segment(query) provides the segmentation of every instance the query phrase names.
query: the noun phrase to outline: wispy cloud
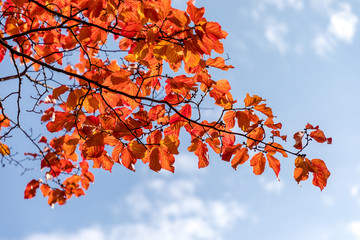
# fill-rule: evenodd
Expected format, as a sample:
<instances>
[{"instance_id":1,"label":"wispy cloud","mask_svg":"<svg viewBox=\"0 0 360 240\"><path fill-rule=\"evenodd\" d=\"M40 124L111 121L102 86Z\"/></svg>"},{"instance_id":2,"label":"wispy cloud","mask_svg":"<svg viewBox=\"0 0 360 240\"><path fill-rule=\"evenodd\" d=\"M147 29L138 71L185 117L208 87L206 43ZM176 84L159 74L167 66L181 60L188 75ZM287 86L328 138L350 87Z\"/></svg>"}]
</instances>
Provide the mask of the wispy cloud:
<instances>
[{"instance_id":1,"label":"wispy cloud","mask_svg":"<svg viewBox=\"0 0 360 240\"><path fill-rule=\"evenodd\" d=\"M350 44L353 40L356 34L356 29L358 21L358 17L352 12L352 8L350 4L346 3L337 4L337 8L334 8L332 2L334 1L327 0L323 0L318 3L317 8L323 8L327 13L329 19L329 23L326 31L317 34L313 41L313 46L317 54L324 56L334 51L334 49L339 42L344 42Z\"/></svg>"},{"instance_id":2,"label":"wispy cloud","mask_svg":"<svg viewBox=\"0 0 360 240\"><path fill-rule=\"evenodd\" d=\"M273 22L266 25L264 34L267 40L271 43L275 45L278 50L282 53L286 52L288 48L288 44L285 40L285 35L287 35L288 31L286 24L282 23Z\"/></svg>"},{"instance_id":3,"label":"wispy cloud","mask_svg":"<svg viewBox=\"0 0 360 240\"><path fill-rule=\"evenodd\" d=\"M333 52L335 44L334 39L333 41L332 37L327 34L319 33L314 39L312 45L314 48L317 55L323 56L327 55L329 53Z\"/></svg>"},{"instance_id":4,"label":"wispy cloud","mask_svg":"<svg viewBox=\"0 0 360 240\"><path fill-rule=\"evenodd\" d=\"M290 7L296 10L302 10L304 6L303 1L301 0L265 0L264 3L267 4L276 6L278 9L282 10L287 7Z\"/></svg>"},{"instance_id":5,"label":"wispy cloud","mask_svg":"<svg viewBox=\"0 0 360 240\"><path fill-rule=\"evenodd\" d=\"M276 178L275 178L271 180L264 177L260 177L259 180L260 185L263 187L266 192L279 194L282 193L285 186L283 182L281 181L276 180Z\"/></svg>"},{"instance_id":6,"label":"wispy cloud","mask_svg":"<svg viewBox=\"0 0 360 240\"><path fill-rule=\"evenodd\" d=\"M95 227L91 227L83 229L82 229L74 233L57 232L47 233L39 233L33 234L25 238L24 240L65 240L63 239L70 240L80 240L84 239L89 240L103 240L108 239L106 236L105 232L101 228L94 226Z\"/></svg>"},{"instance_id":7,"label":"wispy cloud","mask_svg":"<svg viewBox=\"0 0 360 240\"><path fill-rule=\"evenodd\" d=\"M355 222L351 222L348 227L351 233L358 239L360 239L360 221L353 221Z\"/></svg>"},{"instance_id":8,"label":"wispy cloud","mask_svg":"<svg viewBox=\"0 0 360 240\"><path fill-rule=\"evenodd\" d=\"M86 228L73 233L56 232L46 233L34 233L23 240L58 240L62 239L75 240L81 239L94 240L113 240L117 239L128 240L156 240L160 239L173 240L195 240L202 239L217 240L224 239L225 234L236 226L243 219L253 219L246 207L238 202L238 201L220 198L211 200L200 197L197 193L198 182L191 179L184 179L170 180L166 177L166 181L162 179L153 180L140 183L129 195L115 205L122 210L116 212L120 213L122 218L126 218L126 222L121 224L116 224L110 227L98 227L98 226Z\"/></svg>"}]
</instances>

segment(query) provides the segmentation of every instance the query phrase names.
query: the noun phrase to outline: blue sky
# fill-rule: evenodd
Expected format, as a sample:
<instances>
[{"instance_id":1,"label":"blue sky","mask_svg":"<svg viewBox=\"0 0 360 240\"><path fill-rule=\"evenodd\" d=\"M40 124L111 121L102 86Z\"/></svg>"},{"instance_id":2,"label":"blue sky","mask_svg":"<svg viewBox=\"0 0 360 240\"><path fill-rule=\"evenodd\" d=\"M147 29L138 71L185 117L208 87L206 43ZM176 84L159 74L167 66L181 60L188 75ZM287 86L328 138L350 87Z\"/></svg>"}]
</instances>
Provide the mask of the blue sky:
<instances>
[{"instance_id":1,"label":"blue sky","mask_svg":"<svg viewBox=\"0 0 360 240\"><path fill-rule=\"evenodd\" d=\"M356 0L227 0L223 1L197 0L196 6L205 6L207 19L219 22L229 34L224 46L235 69L227 72L212 72L213 79L228 79L231 83L233 96L241 101L247 93L261 95L283 124L283 132L289 135L287 147L293 146L292 134L302 129L309 122L320 127L333 141L332 145L312 144L308 150L308 158L320 158L325 160L332 174L324 191L314 187L309 180L298 186L293 178L294 158L283 159L279 183L271 169L267 168L262 176L254 176L248 163L234 171L228 163L221 161L217 155L210 155L210 166L198 171L196 157L185 150L188 144L183 138L182 150L175 163L175 174L164 172L154 173L141 163L137 164L137 172L133 173L120 166L115 166L112 173L95 170L96 182L90 188L85 197L70 200L65 206L57 206L53 209L49 208L42 197L23 201L23 190L28 181L37 176L33 171L20 176L21 171L12 165L0 169L0 240L47 240L74 239L101 240L110 239L133 240L148 239L187 240L256 239L299 240L308 239L331 240L343 239L360 240L360 161L359 157L360 89L360 38L359 34L360 2ZM175 0L172 5L185 10L187 1ZM2 72L7 71L7 67L3 62L0 66ZM213 110L207 110L205 116L213 116Z\"/></svg>"}]
</instances>

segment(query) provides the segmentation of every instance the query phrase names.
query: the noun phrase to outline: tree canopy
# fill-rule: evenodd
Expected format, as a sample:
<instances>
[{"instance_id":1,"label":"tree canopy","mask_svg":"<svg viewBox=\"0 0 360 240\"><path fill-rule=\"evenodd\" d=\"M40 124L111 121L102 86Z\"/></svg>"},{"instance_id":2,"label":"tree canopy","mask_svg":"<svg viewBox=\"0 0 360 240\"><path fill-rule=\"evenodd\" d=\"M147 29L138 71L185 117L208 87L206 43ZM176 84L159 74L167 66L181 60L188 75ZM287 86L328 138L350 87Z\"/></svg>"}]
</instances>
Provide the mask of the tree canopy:
<instances>
[{"instance_id":1,"label":"tree canopy","mask_svg":"<svg viewBox=\"0 0 360 240\"><path fill-rule=\"evenodd\" d=\"M249 160L255 175L262 175L267 162L278 178L280 167L278 156L295 158L294 178L298 182L308 179L310 172L313 176L313 184L323 190L330 174L323 160L307 158L304 150L312 140L322 143L331 141L318 126L307 124L304 129L292 135L295 142L294 149L286 149L280 144L288 139L281 131L282 124L277 122L271 108L265 104L263 97L248 94L243 102L237 102L231 93L230 83L226 79L214 80L209 73L213 69L227 71L232 68L222 56L224 50L222 41L228 35L217 22L208 21L204 16L205 9L196 7L192 1L188 1L186 12L171 7L171 0L9 0L1 1L0 56L0 62L7 58L11 59L17 74L1 77L0 82L17 80L18 90L0 98L0 152L3 162L17 162L17 157L6 143L12 132L18 129L38 151L24 154L28 160L36 161L44 171L44 175L30 181L25 190L25 198L33 198L39 188L48 201L48 205L63 204L74 195L79 198L94 180L92 168L101 168L110 172L114 164L120 164L134 172L138 160L149 165L150 169L157 172L162 169L174 172L175 155L179 154L180 135L188 135L192 138L187 149L197 156L199 169L209 165L209 148L235 169ZM32 83L32 92L34 104L30 111L34 114L41 114L41 122L46 123L41 136L35 137L22 127L21 98L24 82ZM209 121L202 116L202 107L208 100L222 112L215 121ZM13 117L7 113L12 101L16 102L17 113Z\"/></svg>"}]
</instances>

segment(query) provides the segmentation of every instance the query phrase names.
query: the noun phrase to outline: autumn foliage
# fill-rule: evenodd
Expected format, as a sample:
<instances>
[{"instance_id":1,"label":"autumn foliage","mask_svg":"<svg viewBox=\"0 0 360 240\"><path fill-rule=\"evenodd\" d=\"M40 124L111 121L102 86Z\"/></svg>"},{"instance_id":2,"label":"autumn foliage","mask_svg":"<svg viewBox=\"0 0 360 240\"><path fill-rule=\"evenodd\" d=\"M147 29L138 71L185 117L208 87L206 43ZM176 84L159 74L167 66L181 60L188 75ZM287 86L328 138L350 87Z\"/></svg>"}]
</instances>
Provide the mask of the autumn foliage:
<instances>
[{"instance_id":1,"label":"autumn foliage","mask_svg":"<svg viewBox=\"0 0 360 240\"><path fill-rule=\"evenodd\" d=\"M187 134L192 137L187 149L197 156L199 169L209 165L209 148L235 169L249 161L255 175L262 174L267 163L278 178L280 170L279 157L293 157L295 161L294 179L298 182L306 180L312 172L314 185L323 190L330 174L322 160L307 158L303 150L311 141L332 143L321 130L308 124L305 129L294 134L295 150L286 149L280 144L288 139L281 133L282 123L276 123L272 109L265 104L265 99L247 94L243 103L237 103L230 91L231 87L227 79L213 80L210 74L212 68L226 71L232 68L220 55L224 53L222 41L228 35L217 22L208 21L204 16L205 9L195 7L192 1L188 1L186 11L171 8L171 0L1 0L0 62L7 57L11 58L17 72L14 76L3 77L0 81L30 81L38 93L34 109L42 111L41 121L46 124L47 133L36 139L24 133L39 150L35 153L25 153L29 159L39 160L40 167L45 173L42 179L31 180L25 190L25 198L33 198L39 188L50 204L63 204L74 195L79 198L94 180L91 168L100 168L111 171L114 164L120 164L133 171L139 159L157 173L162 169L174 172L175 155L179 154L180 135ZM5 144L5 139L13 129L21 127L18 117L12 118L6 114L6 96L2 96L0 122L2 132L0 139L0 153L3 158L12 159L11 149ZM201 116L201 104L210 100L222 110L216 121L208 121Z\"/></svg>"}]
</instances>

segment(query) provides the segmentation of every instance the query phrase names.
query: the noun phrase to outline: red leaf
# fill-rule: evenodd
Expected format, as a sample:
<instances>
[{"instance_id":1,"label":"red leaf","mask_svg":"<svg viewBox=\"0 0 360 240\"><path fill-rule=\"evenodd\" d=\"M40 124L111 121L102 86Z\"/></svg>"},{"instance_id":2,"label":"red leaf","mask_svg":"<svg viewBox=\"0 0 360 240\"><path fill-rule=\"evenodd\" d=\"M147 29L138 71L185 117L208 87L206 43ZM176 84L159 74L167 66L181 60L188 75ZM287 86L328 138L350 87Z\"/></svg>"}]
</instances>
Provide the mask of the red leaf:
<instances>
[{"instance_id":1,"label":"red leaf","mask_svg":"<svg viewBox=\"0 0 360 240\"><path fill-rule=\"evenodd\" d=\"M205 143L203 143L200 139L196 138L195 138L191 141L192 145L188 147L188 149L190 152L194 152L198 157L199 161L198 164L198 168L203 168L209 165L209 160L208 149Z\"/></svg>"},{"instance_id":2,"label":"red leaf","mask_svg":"<svg viewBox=\"0 0 360 240\"><path fill-rule=\"evenodd\" d=\"M183 106L179 112L182 115L187 118L190 118L191 116L191 105L189 104L187 104ZM170 117L170 124L172 125L179 122L186 122L188 121L181 116L177 114L174 114L174 115Z\"/></svg>"},{"instance_id":3,"label":"red leaf","mask_svg":"<svg viewBox=\"0 0 360 240\"><path fill-rule=\"evenodd\" d=\"M40 181L38 180L32 179L34 180L32 180L27 184L24 194L24 198L27 199L33 198L36 194L36 190L38 189L40 185Z\"/></svg>"},{"instance_id":4,"label":"red leaf","mask_svg":"<svg viewBox=\"0 0 360 240\"><path fill-rule=\"evenodd\" d=\"M39 141L39 143L47 143L47 138L44 136L42 136Z\"/></svg>"},{"instance_id":5,"label":"red leaf","mask_svg":"<svg viewBox=\"0 0 360 240\"><path fill-rule=\"evenodd\" d=\"M223 147L222 158L222 160L226 161L230 161L230 160L232 156L232 155L236 154L237 151L241 148L241 144L238 144L234 146L229 145L225 147Z\"/></svg>"},{"instance_id":6,"label":"red leaf","mask_svg":"<svg viewBox=\"0 0 360 240\"><path fill-rule=\"evenodd\" d=\"M0 48L0 64L2 62L5 56L7 49L1 45Z\"/></svg>"},{"instance_id":7,"label":"red leaf","mask_svg":"<svg viewBox=\"0 0 360 240\"><path fill-rule=\"evenodd\" d=\"M319 127L320 126L312 127L314 126L308 123L305 127L307 129L318 129Z\"/></svg>"}]
</instances>

